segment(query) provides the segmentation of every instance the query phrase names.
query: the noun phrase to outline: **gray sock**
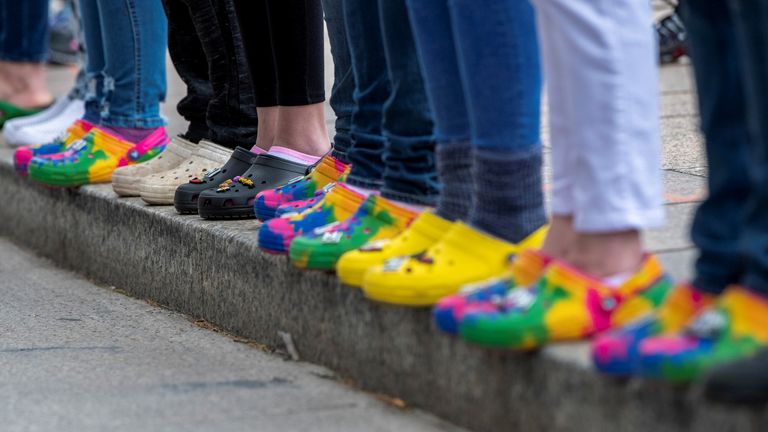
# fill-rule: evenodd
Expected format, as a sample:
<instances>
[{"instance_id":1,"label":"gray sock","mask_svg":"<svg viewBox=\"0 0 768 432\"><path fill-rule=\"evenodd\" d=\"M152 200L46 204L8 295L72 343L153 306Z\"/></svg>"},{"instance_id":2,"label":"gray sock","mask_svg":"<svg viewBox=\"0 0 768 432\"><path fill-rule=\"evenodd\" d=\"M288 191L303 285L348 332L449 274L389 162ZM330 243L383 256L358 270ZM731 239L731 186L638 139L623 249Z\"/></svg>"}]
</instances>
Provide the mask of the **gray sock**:
<instances>
[{"instance_id":1,"label":"gray sock","mask_svg":"<svg viewBox=\"0 0 768 432\"><path fill-rule=\"evenodd\" d=\"M522 240L546 223L542 177L542 156L540 146L533 150L514 153L506 151L475 149L473 170L474 186L474 205L469 220L472 226L509 242L516 243Z\"/></svg>"},{"instance_id":2,"label":"gray sock","mask_svg":"<svg viewBox=\"0 0 768 432\"><path fill-rule=\"evenodd\" d=\"M472 157L473 147L468 141L452 143L439 143L436 147L436 162L438 174L441 185L441 190L436 212L438 216L450 221L467 220L472 202Z\"/></svg>"}]
</instances>

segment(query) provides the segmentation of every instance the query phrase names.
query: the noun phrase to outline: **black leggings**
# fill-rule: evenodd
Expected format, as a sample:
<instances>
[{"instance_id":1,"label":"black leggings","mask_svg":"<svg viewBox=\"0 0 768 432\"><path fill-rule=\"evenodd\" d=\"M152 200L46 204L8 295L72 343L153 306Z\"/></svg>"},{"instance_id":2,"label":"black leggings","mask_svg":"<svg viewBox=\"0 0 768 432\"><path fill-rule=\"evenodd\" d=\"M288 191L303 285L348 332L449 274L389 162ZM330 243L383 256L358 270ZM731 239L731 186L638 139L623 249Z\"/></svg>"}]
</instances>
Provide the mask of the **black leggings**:
<instances>
[{"instance_id":1,"label":"black leggings","mask_svg":"<svg viewBox=\"0 0 768 432\"><path fill-rule=\"evenodd\" d=\"M177 104L177 111L190 123L185 137L195 142L205 138L229 148L240 146L249 148L255 143L257 132L257 119L254 92L249 72L249 66L232 0L163 0L169 23L169 52L177 72L187 87L187 95Z\"/></svg>"},{"instance_id":2,"label":"black leggings","mask_svg":"<svg viewBox=\"0 0 768 432\"><path fill-rule=\"evenodd\" d=\"M299 106L320 103L325 100L323 11L320 0L234 0L243 37L258 107L287 106Z\"/></svg>"}]
</instances>

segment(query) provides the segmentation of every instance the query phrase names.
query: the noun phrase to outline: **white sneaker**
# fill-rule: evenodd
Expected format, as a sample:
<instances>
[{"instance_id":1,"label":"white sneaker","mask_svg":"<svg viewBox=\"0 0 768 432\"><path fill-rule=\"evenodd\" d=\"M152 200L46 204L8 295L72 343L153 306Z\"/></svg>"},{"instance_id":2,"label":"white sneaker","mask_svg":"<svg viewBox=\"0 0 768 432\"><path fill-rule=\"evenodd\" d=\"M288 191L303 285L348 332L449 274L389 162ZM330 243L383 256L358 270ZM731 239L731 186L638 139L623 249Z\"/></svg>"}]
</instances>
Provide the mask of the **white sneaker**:
<instances>
[{"instance_id":1,"label":"white sneaker","mask_svg":"<svg viewBox=\"0 0 768 432\"><path fill-rule=\"evenodd\" d=\"M83 117L85 110L85 104L82 100L63 97L58 99L52 106L35 115L14 119L6 122L3 134L8 145L16 146L44 144L52 141L77 120Z\"/></svg>"}]
</instances>

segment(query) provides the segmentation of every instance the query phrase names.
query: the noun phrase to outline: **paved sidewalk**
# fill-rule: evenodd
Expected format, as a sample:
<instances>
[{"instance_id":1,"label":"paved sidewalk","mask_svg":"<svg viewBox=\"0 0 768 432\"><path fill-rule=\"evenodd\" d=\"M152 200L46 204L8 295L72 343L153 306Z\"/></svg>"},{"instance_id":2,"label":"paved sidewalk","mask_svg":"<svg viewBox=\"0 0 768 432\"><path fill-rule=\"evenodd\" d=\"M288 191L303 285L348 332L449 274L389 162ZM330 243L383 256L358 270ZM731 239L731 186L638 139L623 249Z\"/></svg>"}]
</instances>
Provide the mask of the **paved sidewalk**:
<instances>
[{"instance_id":1,"label":"paved sidewalk","mask_svg":"<svg viewBox=\"0 0 768 432\"><path fill-rule=\"evenodd\" d=\"M461 431L420 411L401 410L337 382L332 372L319 366L287 361L226 336L196 326L183 316L96 286L81 276L59 269L0 237L0 370L0 389L4 402L0 408L3 431L113 432L128 431L215 431L219 432L270 431L355 432L359 431L402 432Z\"/></svg>"}]
</instances>

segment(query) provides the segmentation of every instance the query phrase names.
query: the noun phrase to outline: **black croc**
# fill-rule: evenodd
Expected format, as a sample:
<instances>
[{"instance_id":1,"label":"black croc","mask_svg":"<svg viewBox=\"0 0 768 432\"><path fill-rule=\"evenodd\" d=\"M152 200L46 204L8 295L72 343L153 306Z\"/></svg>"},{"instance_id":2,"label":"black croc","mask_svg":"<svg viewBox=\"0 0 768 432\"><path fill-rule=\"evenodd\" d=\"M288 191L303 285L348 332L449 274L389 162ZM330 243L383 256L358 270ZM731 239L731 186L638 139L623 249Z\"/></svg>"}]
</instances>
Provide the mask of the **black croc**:
<instances>
[{"instance_id":1,"label":"black croc","mask_svg":"<svg viewBox=\"0 0 768 432\"><path fill-rule=\"evenodd\" d=\"M307 174L313 167L293 162L266 154L258 156L253 165L244 173L222 184L219 188L207 190L201 193L198 202L198 212L201 217L208 219L235 218L250 218L255 217L253 204L257 194L265 190L279 187Z\"/></svg>"},{"instance_id":2,"label":"black croc","mask_svg":"<svg viewBox=\"0 0 768 432\"><path fill-rule=\"evenodd\" d=\"M175 209L182 214L197 214L198 210L198 201L200 193L209 189L217 189L219 185L232 178L240 175L247 171L259 156L241 147L237 147L232 154L227 162L220 168L215 169L211 171L203 178L193 178L189 183L181 185L176 189L174 200Z\"/></svg>"}]
</instances>

